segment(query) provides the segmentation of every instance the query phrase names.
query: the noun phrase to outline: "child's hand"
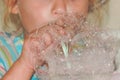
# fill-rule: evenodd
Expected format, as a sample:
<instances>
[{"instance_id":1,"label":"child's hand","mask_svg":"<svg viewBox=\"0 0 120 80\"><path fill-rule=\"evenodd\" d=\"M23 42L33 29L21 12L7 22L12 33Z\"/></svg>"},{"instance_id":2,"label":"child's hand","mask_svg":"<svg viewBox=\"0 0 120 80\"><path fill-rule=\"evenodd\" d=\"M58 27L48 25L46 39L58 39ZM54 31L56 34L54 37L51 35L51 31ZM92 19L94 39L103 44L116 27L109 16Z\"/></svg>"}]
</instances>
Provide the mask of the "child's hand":
<instances>
[{"instance_id":1,"label":"child's hand","mask_svg":"<svg viewBox=\"0 0 120 80\"><path fill-rule=\"evenodd\" d=\"M33 70L37 67L36 64L40 65L39 66L44 64L45 60L44 59L44 53L48 53L46 52L50 50L49 48L51 47L55 47L58 37L64 35L64 30L60 27L53 27L55 28L51 27L46 27L41 29L35 30L29 34L25 34L24 42L23 47L22 53L21 57L20 57L24 65L25 64L29 69L33 69ZM39 61L39 64L35 62Z\"/></svg>"}]
</instances>

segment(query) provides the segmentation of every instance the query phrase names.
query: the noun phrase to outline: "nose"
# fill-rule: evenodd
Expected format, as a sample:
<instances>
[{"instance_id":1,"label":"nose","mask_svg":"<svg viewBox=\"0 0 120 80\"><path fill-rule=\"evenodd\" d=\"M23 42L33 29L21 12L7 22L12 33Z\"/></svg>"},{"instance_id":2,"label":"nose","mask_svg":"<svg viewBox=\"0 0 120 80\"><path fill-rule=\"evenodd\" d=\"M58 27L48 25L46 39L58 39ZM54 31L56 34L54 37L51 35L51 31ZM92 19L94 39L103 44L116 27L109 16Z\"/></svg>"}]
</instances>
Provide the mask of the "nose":
<instances>
[{"instance_id":1,"label":"nose","mask_svg":"<svg viewBox=\"0 0 120 80\"><path fill-rule=\"evenodd\" d=\"M66 6L67 8L66 0L54 0L54 2L52 6L52 11L51 9L53 16L59 17L58 16L65 14L67 9Z\"/></svg>"}]
</instances>

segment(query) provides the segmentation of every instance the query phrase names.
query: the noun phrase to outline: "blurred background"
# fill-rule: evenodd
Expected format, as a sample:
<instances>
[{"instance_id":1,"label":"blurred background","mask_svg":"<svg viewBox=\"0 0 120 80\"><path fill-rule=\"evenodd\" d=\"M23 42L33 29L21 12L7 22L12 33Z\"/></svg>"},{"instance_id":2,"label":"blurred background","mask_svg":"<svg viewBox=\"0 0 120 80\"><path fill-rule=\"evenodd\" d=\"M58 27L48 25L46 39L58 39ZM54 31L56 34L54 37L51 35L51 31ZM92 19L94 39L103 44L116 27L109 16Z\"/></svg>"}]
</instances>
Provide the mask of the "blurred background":
<instances>
[{"instance_id":1,"label":"blurred background","mask_svg":"<svg viewBox=\"0 0 120 80\"><path fill-rule=\"evenodd\" d=\"M120 0L110 0L110 4L109 8L110 6L109 15L109 19L108 20L107 27L116 28L120 29Z\"/></svg>"}]
</instances>

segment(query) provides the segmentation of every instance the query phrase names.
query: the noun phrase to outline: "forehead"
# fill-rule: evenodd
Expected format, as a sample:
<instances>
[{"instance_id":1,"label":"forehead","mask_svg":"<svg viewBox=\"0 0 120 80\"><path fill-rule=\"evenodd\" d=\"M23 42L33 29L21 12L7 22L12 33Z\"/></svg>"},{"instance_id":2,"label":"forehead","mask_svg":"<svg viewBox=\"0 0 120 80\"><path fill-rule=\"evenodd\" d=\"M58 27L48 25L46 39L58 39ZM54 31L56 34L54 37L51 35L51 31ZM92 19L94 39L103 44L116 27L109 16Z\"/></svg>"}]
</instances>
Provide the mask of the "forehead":
<instances>
[{"instance_id":1,"label":"forehead","mask_svg":"<svg viewBox=\"0 0 120 80\"><path fill-rule=\"evenodd\" d=\"M14 3L20 1L28 2L29 3L31 1L37 2L38 1L42 1L46 2L50 1L48 2L53 1L60 1L58 0L5 0L5 2ZM72 2L79 1L85 1L87 0L64 0L62 0L67 2L70 1L74 1ZM96 0L88 0L87 1L92 2L98 1Z\"/></svg>"},{"instance_id":2,"label":"forehead","mask_svg":"<svg viewBox=\"0 0 120 80\"><path fill-rule=\"evenodd\" d=\"M6 2L4 3L8 3L6 4L10 6L13 5L18 2L20 2L27 3L25 2L29 3L34 2L32 3L36 2L40 1L38 2L44 1L42 2L55 1L60 1L58 0L3 0ZM84 2L85 1L89 1L90 4L95 2L98 1L98 0L62 0L65 1L70 1L74 2L83 1ZM100 1L102 0L99 0Z\"/></svg>"}]
</instances>

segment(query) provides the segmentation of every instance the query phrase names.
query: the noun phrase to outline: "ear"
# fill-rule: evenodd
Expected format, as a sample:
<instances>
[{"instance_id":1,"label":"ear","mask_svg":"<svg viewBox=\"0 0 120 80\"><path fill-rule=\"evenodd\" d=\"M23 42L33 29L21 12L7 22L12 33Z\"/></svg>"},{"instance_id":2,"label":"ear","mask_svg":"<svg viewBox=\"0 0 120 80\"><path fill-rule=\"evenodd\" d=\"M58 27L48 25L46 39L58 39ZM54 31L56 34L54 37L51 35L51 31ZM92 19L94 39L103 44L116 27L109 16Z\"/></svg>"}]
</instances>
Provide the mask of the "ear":
<instances>
[{"instance_id":1,"label":"ear","mask_svg":"<svg viewBox=\"0 0 120 80\"><path fill-rule=\"evenodd\" d=\"M15 14L17 14L19 10L18 7L17 0L6 0L7 5L10 13Z\"/></svg>"},{"instance_id":2,"label":"ear","mask_svg":"<svg viewBox=\"0 0 120 80\"><path fill-rule=\"evenodd\" d=\"M19 10L18 9L18 5L16 4L12 7L11 8L11 13L16 14L17 14Z\"/></svg>"}]
</instances>

